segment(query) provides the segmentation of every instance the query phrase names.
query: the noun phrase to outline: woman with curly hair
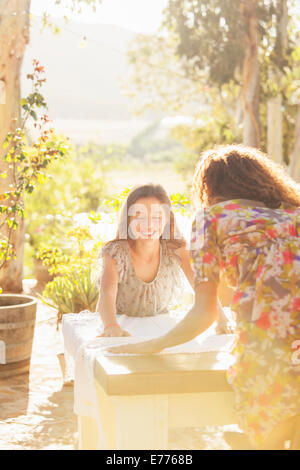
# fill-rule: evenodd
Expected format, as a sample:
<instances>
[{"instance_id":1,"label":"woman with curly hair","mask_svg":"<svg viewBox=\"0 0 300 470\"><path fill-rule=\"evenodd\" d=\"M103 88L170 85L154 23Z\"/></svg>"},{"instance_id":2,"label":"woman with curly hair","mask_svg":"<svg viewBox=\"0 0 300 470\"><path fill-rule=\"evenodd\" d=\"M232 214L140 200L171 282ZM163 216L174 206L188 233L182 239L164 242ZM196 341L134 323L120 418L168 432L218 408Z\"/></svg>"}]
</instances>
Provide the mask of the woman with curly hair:
<instances>
[{"instance_id":1,"label":"woman with curly hair","mask_svg":"<svg viewBox=\"0 0 300 470\"><path fill-rule=\"evenodd\" d=\"M148 354L185 342L205 331L215 319L217 314L217 286L222 272L228 285L234 287L235 293L231 306L236 315L237 327L237 340L234 350L235 362L227 372L227 378L234 390L240 426L249 437L255 449L283 449L287 440L295 442L300 423L300 363L295 358L295 348L300 338L300 188L279 165L275 164L268 156L255 149L237 145L218 148L204 153L197 166L193 182L194 198L199 208L193 222L190 249L194 269L196 298L194 306L179 324L168 333L151 341L109 349L113 352L130 352Z\"/></svg>"}]
</instances>

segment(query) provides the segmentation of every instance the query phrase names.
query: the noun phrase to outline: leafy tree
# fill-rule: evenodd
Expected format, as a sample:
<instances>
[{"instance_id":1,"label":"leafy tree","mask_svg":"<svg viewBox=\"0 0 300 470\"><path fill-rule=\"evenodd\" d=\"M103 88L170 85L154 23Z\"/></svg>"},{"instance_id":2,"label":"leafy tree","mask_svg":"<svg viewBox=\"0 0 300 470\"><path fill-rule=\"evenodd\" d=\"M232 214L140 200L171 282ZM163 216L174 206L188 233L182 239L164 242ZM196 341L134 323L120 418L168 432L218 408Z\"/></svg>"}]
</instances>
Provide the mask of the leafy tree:
<instances>
[{"instance_id":1,"label":"leafy tree","mask_svg":"<svg viewBox=\"0 0 300 470\"><path fill-rule=\"evenodd\" d=\"M178 40L175 36L167 36L147 35L139 34L134 41L131 42L127 55L128 62L130 66L130 72L124 83L125 93L135 101L135 108L138 113L141 113L148 109L167 111L178 111L193 112L203 104L203 97L204 87L203 82L198 74L196 81L187 70L191 66L189 62L183 58L179 58L176 52ZM195 104L191 109L191 103Z\"/></svg>"},{"instance_id":2,"label":"leafy tree","mask_svg":"<svg viewBox=\"0 0 300 470\"><path fill-rule=\"evenodd\" d=\"M166 25L180 37L177 53L193 61L194 69L207 69L210 83L220 86L231 81L242 84L242 91L241 95L244 118L244 143L255 146L260 146L259 99L260 87L259 76L262 57L267 59L269 71L281 69L288 65L287 56L293 46L291 39L286 33L288 17L286 0L170 0L166 12ZM293 2L289 1L289 8Z\"/></svg>"},{"instance_id":3,"label":"leafy tree","mask_svg":"<svg viewBox=\"0 0 300 470\"><path fill-rule=\"evenodd\" d=\"M131 71L128 94L136 100L139 112L149 108L158 108L168 111L181 112L196 116L192 131L186 126L187 142L193 134L198 140L192 139L192 145L201 149L206 147L204 131L197 131L197 122L207 115L213 116L216 126L211 123L209 129L212 145L219 142L220 121L224 120L231 126L232 138L239 142L241 129L244 143L267 149L275 160L291 164L291 171L295 175L294 159L297 154L297 128L295 124L299 97L299 26L296 22L297 8L295 0L252 0L247 2L240 0L169 0L161 36L141 36L132 44L128 55ZM180 134L184 139L184 129L181 125ZM224 134L223 143L228 141Z\"/></svg>"},{"instance_id":4,"label":"leafy tree","mask_svg":"<svg viewBox=\"0 0 300 470\"><path fill-rule=\"evenodd\" d=\"M0 172L6 172L8 176L0 181L0 195L5 193L14 180L14 174L12 170L9 166L9 162L1 161L4 154L3 144L8 134L13 132L20 126L21 118L20 95L20 72L24 53L27 45L30 39L29 35L30 23L30 0L0 0L0 42L1 46L0 53ZM22 292L22 277L23 255L25 229L24 222L21 220L15 232L15 239L14 246L16 255L16 259L10 259L0 273L0 283L5 292ZM71 0L66 4L71 9L80 11L80 7L84 4L87 4L94 8L101 0ZM7 234L2 226L1 233L5 238ZM63 0L56 0L57 5Z\"/></svg>"},{"instance_id":5,"label":"leafy tree","mask_svg":"<svg viewBox=\"0 0 300 470\"><path fill-rule=\"evenodd\" d=\"M162 37L141 35L132 43L128 53L128 59L130 66L130 74L125 83L127 93L135 102L136 112L141 113L148 109L158 110L183 116L176 126L176 120L171 131L171 136L184 145L189 150L178 158L176 167L185 178L190 178L196 161L201 151L215 144L241 142L242 139L239 114L236 109L236 105L240 92L240 86L234 84L218 86L208 85L208 76L205 70L194 70L191 62L187 59L177 55L178 40L175 35L161 36ZM185 125L184 121L184 115L190 116ZM133 143L139 142L142 136L138 136Z\"/></svg>"}]
</instances>

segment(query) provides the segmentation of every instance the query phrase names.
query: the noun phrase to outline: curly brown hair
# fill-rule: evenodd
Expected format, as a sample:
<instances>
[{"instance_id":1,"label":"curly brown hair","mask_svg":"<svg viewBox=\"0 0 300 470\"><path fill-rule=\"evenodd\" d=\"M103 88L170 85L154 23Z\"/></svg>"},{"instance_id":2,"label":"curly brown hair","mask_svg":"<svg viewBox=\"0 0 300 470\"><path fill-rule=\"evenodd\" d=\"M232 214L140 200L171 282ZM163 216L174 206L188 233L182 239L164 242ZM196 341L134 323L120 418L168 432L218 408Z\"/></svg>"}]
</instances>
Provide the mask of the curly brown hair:
<instances>
[{"instance_id":1,"label":"curly brown hair","mask_svg":"<svg viewBox=\"0 0 300 470\"><path fill-rule=\"evenodd\" d=\"M248 147L241 145L230 145L220 147L204 152L201 156L194 175L193 182L193 200L196 206L206 207L221 201L236 199L247 199L259 201L263 203L270 208L278 208L282 202L295 206L300 206L300 186L291 178L283 167L273 161L267 155L255 148Z\"/></svg>"}]
</instances>

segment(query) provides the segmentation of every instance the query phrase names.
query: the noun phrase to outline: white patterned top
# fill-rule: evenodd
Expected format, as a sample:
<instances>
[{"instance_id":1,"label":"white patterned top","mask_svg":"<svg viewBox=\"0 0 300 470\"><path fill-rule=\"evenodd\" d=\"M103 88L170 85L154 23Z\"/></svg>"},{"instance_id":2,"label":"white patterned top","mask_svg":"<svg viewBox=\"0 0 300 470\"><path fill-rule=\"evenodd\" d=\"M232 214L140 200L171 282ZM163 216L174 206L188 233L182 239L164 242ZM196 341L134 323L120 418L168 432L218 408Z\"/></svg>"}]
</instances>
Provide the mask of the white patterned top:
<instances>
[{"instance_id":1,"label":"white patterned top","mask_svg":"<svg viewBox=\"0 0 300 470\"><path fill-rule=\"evenodd\" d=\"M128 316L136 316L143 317L166 313L179 301L183 291L185 283L184 274L180 266L180 258L169 248L167 240L161 240L160 247L160 263L156 277L150 282L146 282L137 277L132 261L130 251L129 245L127 240L119 240L109 243L103 247L99 259L100 278L98 284L100 288L101 282L101 275L103 259L103 254L107 253L115 260L119 276L116 306L117 310L117 314L124 314Z\"/></svg>"}]
</instances>

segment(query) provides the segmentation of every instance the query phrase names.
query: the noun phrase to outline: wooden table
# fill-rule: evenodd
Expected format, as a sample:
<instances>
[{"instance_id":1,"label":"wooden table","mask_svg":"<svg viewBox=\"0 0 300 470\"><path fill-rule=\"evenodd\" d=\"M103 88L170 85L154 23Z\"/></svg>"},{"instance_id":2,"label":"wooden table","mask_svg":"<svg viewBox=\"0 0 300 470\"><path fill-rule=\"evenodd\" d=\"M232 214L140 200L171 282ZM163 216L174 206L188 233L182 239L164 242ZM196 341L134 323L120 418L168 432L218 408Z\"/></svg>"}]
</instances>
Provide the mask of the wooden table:
<instances>
[{"instance_id":1,"label":"wooden table","mask_svg":"<svg viewBox=\"0 0 300 470\"><path fill-rule=\"evenodd\" d=\"M122 450L127 449L168 449L168 429L172 427L194 427L204 425L221 425L238 423L233 407L234 395L226 380L225 372L234 359L230 354L223 352L206 352L206 353L141 356L100 356L95 361L94 371L98 402L98 408L106 441L104 447L99 446L98 439L97 420L85 417L79 417L79 449L97 449L101 448Z\"/></svg>"}]
</instances>

